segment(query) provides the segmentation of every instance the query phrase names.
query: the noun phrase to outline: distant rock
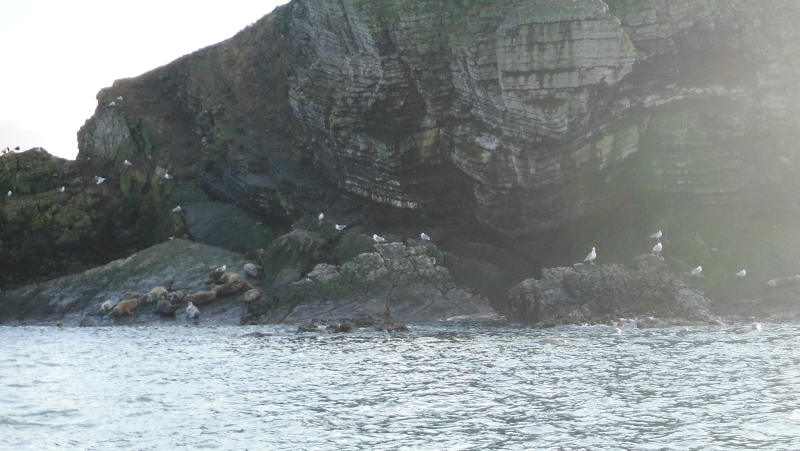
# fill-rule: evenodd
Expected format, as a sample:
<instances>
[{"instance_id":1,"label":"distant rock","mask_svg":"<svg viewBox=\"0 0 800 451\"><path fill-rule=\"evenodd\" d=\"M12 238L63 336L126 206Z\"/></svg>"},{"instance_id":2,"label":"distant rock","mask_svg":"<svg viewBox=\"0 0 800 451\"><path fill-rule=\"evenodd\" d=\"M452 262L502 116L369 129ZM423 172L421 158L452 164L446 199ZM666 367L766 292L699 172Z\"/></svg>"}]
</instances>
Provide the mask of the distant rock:
<instances>
[{"instance_id":1,"label":"distant rock","mask_svg":"<svg viewBox=\"0 0 800 451\"><path fill-rule=\"evenodd\" d=\"M659 256L648 254L634 258L631 267L618 264L607 264L592 266L578 264L571 268L563 267L544 269L541 280L529 279L509 290L508 297L510 319L542 327L547 327L565 324L608 324L622 318L649 317L654 319L640 323L642 327L648 327L689 324L712 324L715 319L708 312L711 301L698 289L689 284Z\"/></svg>"}]
</instances>

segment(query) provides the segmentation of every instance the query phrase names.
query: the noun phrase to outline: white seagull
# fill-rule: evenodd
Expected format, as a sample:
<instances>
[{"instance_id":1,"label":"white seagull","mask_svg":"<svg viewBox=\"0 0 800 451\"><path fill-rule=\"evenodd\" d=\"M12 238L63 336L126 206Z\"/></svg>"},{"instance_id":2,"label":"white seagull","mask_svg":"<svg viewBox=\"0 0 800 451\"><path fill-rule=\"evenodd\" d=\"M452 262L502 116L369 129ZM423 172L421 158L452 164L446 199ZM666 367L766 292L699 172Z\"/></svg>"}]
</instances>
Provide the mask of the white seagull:
<instances>
[{"instance_id":1,"label":"white seagull","mask_svg":"<svg viewBox=\"0 0 800 451\"><path fill-rule=\"evenodd\" d=\"M760 331L762 330L762 324L758 322L754 322L751 326L751 330L755 330Z\"/></svg>"},{"instance_id":2,"label":"white seagull","mask_svg":"<svg viewBox=\"0 0 800 451\"><path fill-rule=\"evenodd\" d=\"M425 241L430 241L431 239L428 235L423 232L422 234L421 232L420 238Z\"/></svg>"},{"instance_id":3,"label":"white seagull","mask_svg":"<svg viewBox=\"0 0 800 451\"><path fill-rule=\"evenodd\" d=\"M117 99L118 100L123 100L123 97L122 96L118 96Z\"/></svg>"},{"instance_id":4,"label":"white seagull","mask_svg":"<svg viewBox=\"0 0 800 451\"><path fill-rule=\"evenodd\" d=\"M176 206L173 210L172 208L172 212L177 213L181 211L182 210L180 206Z\"/></svg>"},{"instance_id":5,"label":"white seagull","mask_svg":"<svg viewBox=\"0 0 800 451\"><path fill-rule=\"evenodd\" d=\"M651 238L656 239L660 239L662 236L663 235L661 230L659 230L659 231L652 235L651 234Z\"/></svg>"},{"instance_id":6,"label":"white seagull","mask_svg":"<svg viewBox=\"0 0 800 451\"><path fill-rule=\"evenodd\" d=\"M12 196L12 192L10 189L7 194L7 197L11 197Z\"/></svg>"},{"instance_id":7,"label":"white seagull","mask_svg":"<svg viewBox=\"0 0 800 451\"><path fill-rule=\"evenodd\" d=\"M172 176L167 173L165 173L164 178L167 180L172 180L173 178Z\"/></svg>"},{"instance_id":8,"label":"white seagull","mask_svg":"<svg viewBox=\"0 0 800 451\"><path fill-rule=\"evenodd\" d=\"M742 270L736 273L736 276L740 278L743 278L747 273L745 269Z\"/></svg>"},{"instance_id":9,"label":"white seagull","mask_svg":"<svg viewBox=\"0 0 800 451\"><path fill-rule=\"evenodd\" d=\"M96 184L98 185L103 183L106 179L106 178L98 176L94 176L96 180Z\"/></svg>"},{"instance_id":10,"label":"white seagull","mask_svg":"<svg viewBox=\"0 0 800 451\"><path fill-rule=\"evenodd\" d=\"M324 220L324 213L320 213L318 217L319 222L320 221Z\"/></svg>"},{"instance_id":11,"label":"white seagull","mask_svg":"<svg viewBox=\"0 0 800 451\"><path fill-rule=\"evenodd\" d=\"M132 164L129 160L125 159L127 160L124 160L124 165L129 166L133 165Z\"/></svg>"},{"instance_id":12,"label":"white seagull","mask_svg":"<svg viewBox=\"0 0 800 451\"><path fill-rule=\"evenodd\" d=\"M114 107L116 104L113 100L109 105L109 107Z\"/></svg>"},{"instance_id":13,"label":"white seagull","mask_svg":"<svg viewBox=\"0 0 800 451\"><path fill-rule=\"evenodd\" d=\"M385 242L386 241L385 238L382 237L376 234L373 235L373 240L377 243Z\"/></svg>"},{"instance_id":14,"label":"white seagull","mask_svg":"<svg viewBox=\"0 0 800 451\"><path fill-rule=\"evenodd\" d=\"M337 224L336 223L335 228L337 231L341 231L345 229L348 226L344 225Z\"/></svg>"},{"instance_id":15,"label":"white seagull","mask_svg":"<svg viewBox=\"0 0 800 451\"><path fill-rule=\"evenodd\" d=\"M655 253L659 253L662 251L663 247L661 243L659 242L653 247L652 252Z\"/></svg>"},{"instance_id":16,"label":"white seagull","mask_svg":"<svg viewBox=\"0 0 800 451\"><path fill-rule=\"evenodd\" d=\"M216 271L222 271L224 272L227 268L227 266L225 265L220 266L222 267L218 267Z\"/></svg>"},{"instance_id":17,"label":"white seagull","mask_svg":"<svg viewBox=\"0 0 800 451\"><path fill-rule=\"evenodd\" d=\"M593 246L591 251L584 260L584 262L589 262L590 264L594 264L594 260L596 259L596 253L595 246L594 248Z\"/></svg>"},{"instance_id":18,"label":"white seagull","mask_svg":"<svg viewBox=\"0 0 800 451\"><path fill-rule=\"evenodd\" d=\"M622 330L618 327L614 329L613 333L617 334L621 334L622 332Z\"/></svg>"},{"instance_id":19,"label":"white seagull","mask_svg":"<svg viewBox=\"0 0 800 451\"><path fill-rule=\"evenodd\" d=\"M698 266L691 271L691 273L693 276L697 276L699 277L703 270L702 266Z\"/></svg>"},{"instance_id":20,"label":"white seagull","mask_svg":"<svg viewBox=\"0 0 800 451\"><path fill-rule=\"evenodd\" d=\"M62 186L59 190L60 194L61 193L65 192L65 186Z\"/></svg>"}]
</instances>

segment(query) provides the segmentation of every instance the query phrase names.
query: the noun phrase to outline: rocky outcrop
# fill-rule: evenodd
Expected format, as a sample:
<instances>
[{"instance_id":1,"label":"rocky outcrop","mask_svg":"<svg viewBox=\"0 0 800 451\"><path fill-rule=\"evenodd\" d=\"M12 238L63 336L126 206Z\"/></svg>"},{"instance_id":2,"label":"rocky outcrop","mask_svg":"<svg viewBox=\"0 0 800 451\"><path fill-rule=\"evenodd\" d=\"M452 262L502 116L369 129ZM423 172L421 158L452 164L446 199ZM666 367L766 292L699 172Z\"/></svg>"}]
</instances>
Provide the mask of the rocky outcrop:
<instances>
[{"instance_id":1,"label":"rocky outcrop","mask_svg":"<svg viewBox=\"0 0 800 451\"><path fill-rule=\"evenodd\" d=\"M712 317L708 312L711 302L702 292L688 283L659 256L643 255L633 260L631 268L619 264L591 265L576 264L574 268L550 268L544 270L540 280L529 279L512 288L508 293L509 316L515 320L543 327L565 324L611 324L622 318L644 318L639 327L692 324L717 324L718 320Z\"/></svg>"},{"instance_id":2,"label":"rocky outcrop","mask_svg":"<svg viewBox=\"0 0 800 451\"><path fill-rule=\"evenodd\" d=\"M671 241L663 243L671 262L715 263L702 287L715 296L729 298L728 271L754 268L743 284L750 295L793 254L780 244L793 232L780 227L800 220L798 154L792 143L798 133L796 57L800 54L794 18L800 17L800 6L792 0L769 0L755 5L749 0L550 0L446 2L390 0L386 2L295 0L227 41L186 56L140 77L118 81L98 94L98 109L80 133L79 164L114 172L125 182L123 161L128 158L143 175L167 171L179 182L193 180L211 195L213 202L227 202L259 213L275 236L323 210L333 222L388 230L400 236L411 226L437 227L445 238L457 229L448 220L466 225L458 239L514 252L538 267L565 265L596 243L606 258L623 262L642 252L639 239L662 227ZM451 254L466 273L480 266L465 255ZM743 249L756 228L769 242ZM497 279L518 282L512 269L500 266ZM697 239L719 253L699 256ZM500 238L484 239L478 223ZM729 231L708 225L729 223ZM506 290L484 284L493 294ZM187 209L187 219L199 217Z\"/></svg>"},{"instance_id":3,"label":"rocky outcrop","mask_svg":"<svg viewBox=\"0 0 800 451\"><path fill-rule=\"evenodd\" d=\"M271 289L264 296L257 280L248 281L240 274L246 263L242 255L211 246L175 239L117 261L77 274L0 293L0 325L33 325L61 323L65 326L96 326L162 324L190 324L229 325L275 323L294 323L314 321L356 324L376 330L401 330L402 321L435 321L457 316L462 320L482 320L498 318L485 299L457 288L445 268L435 265L427 253L436 253L435 248L407 247L400 243L379 246L378 252L364 254L339 267L321 263L304 279ZM197 320L181 313L191 304L201 306ZM210 289L204 282L213 270L211 285ZM225 270L215 269L225 265Z\"/></svg>"},{"instance_id":4,"label":"rocky outcrop","mask_svg":"<svg viewBox=\"0 0 800 451\"><path fill-rule=\"evenodd\" d=\"M318 264L301 280L282 286L272 295L263 300L249 304L250 314L259 323L306 322L313 318L321 320L333 320L341 318L393 318L404 322L437 321L453 318L480 321L500 319L484 298L457 287L447 269L438 264L435 255L442 256L435 247L418 246L408 247L401 243L375 244L375 252L362 254L350 262L340 265Z\"/></svg>"}]
</instances>

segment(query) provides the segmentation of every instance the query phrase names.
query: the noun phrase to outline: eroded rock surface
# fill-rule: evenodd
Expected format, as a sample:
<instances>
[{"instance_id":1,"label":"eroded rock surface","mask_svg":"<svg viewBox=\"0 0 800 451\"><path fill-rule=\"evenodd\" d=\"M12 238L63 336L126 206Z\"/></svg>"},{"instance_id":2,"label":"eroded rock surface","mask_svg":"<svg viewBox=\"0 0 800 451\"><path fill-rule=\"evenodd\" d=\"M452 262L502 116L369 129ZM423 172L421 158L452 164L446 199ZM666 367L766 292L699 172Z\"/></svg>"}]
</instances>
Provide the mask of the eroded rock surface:
<instances>
[{"instance_id":1,"label":"eroded rock surface","mask_svg":"<svg viewBox=\"0 0 800 451\"><path fill-rule=\"evenodd\" d=\"M509 315L512 319L543 327L565 324L596 324L613 323L622 318L642 318L641 327L693 324L698 325L717 324L717 320L708 313L711 302L704 294L672 269L660 256L644 255L634 259L631 267L618 264L592 265L577 264L574 268L561 267L545 269L540 280L528 279L510 290L508 295Z\"/></svg>"},{"instance_id":2,"label":"eroded rock surface","mask_svg":"<svg viewBox=\"0 0 800 451\"><path fill-rule=\"evenodd\" d=\"M480 320L499 318L490 306L488 300L456 286L446 268L435 262L431 254L439 254L435 248L422 246L408 247L401 243L375 244L375 252L362 254L350 262L339 265L319 263L302 279L281 287L275 294L260 301L250 304L251 314L259 323L306 322L313 318L329 320L344 318L394 318L403 322L437 321L455 317L472 316Z\"/></svg>"}]
</instances>

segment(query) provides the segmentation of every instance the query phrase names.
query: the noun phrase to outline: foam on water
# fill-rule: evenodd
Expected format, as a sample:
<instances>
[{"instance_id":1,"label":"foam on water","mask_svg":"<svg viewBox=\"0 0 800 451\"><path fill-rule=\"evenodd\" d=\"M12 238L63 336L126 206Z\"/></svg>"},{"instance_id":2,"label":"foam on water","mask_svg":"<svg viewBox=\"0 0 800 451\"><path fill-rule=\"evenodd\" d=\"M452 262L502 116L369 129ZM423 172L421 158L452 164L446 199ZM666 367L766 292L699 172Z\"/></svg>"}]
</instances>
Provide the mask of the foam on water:
<instances>
[{"instance_id":1,"label":"foam on water","mask_svg":"<svg viewBox=\"0 0 800 451\"><path fill-rule=\"evenodd\" d=\"M800 449L800 442L798 325L765 325L765 331L750 331L750 324L720 328L632 330L617 335L608 327L575 327L544 331L515 327L490 328L443 325L416 325L410 334L297 335L291 327L206 328L202 327L82 329L54 328L0 328L0 449L170 449L179 447L230 449L395 449L401 447L436 449L527 449L532 447L562 449ZM572 345L537 344L544 337L566 338ZM268 334L260 338L241 336L255 330Z\"/></svg>"}]
</instances>

